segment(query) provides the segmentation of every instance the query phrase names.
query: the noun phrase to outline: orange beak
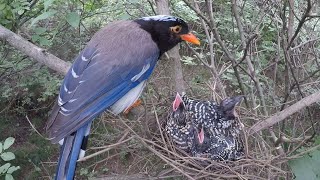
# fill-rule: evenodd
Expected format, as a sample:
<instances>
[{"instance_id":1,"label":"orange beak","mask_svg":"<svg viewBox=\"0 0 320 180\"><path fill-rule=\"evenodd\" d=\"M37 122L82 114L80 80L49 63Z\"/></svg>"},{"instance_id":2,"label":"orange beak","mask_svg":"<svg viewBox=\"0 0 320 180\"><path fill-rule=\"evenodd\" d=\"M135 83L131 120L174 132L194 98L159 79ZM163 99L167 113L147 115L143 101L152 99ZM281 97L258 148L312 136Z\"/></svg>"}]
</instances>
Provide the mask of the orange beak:
<instances>
[{"instance_id":1,"label":"orange beak","mask_svg":"<svg viewBox=\"0 0 320 180\"><path fill-rule=\"evenodd\" d=\"M185 41L189 42L193 44L200 45L200 41L198 40L196 36L191 33L187 33L189 34L184 34L180 35L181 39Z\"/></svg>"}]
</instances>

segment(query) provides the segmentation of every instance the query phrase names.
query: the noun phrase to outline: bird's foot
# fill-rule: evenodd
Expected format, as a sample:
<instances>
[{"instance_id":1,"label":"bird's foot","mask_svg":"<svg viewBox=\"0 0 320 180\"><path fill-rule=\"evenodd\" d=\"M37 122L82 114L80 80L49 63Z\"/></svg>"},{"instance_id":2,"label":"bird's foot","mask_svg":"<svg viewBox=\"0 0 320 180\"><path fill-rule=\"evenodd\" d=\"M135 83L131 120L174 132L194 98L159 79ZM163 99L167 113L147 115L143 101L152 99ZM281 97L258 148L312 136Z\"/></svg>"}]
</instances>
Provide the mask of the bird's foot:
<instances>
[{"instance_id":1,"label":"bird's foot","mask_svg":"<svg viewBox=\"0 0 320 180\"><path fill-rule=\"evenodd\" d=\"M131 110L136 107L140 106L142 103L143 102L139 99L129 107L123 112L125 114L123 115L128 115Z\"/></svg>"}]
</instances>

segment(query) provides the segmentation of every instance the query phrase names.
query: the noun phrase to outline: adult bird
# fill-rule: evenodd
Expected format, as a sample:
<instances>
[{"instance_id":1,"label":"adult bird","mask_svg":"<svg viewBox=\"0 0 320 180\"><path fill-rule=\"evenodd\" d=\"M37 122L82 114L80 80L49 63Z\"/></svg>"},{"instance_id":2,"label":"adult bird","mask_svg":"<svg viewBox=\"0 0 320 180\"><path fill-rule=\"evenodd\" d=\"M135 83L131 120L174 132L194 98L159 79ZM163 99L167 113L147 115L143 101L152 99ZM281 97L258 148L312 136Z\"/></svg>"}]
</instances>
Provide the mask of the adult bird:
<instances>
[{"instance_id":1,"label":"adult bird","mask_svg":"<svg viewBox=\"0 0 320 180\"><path fill-rule=\"evenodd\" d=\"M83 155L91 125L93 119L107 109L116 114L118 114L126 109L137 100L140 95L160 56L183 40L195 44L200 44L199 40L191 33L186 22L179 18L171 16L161 15L156 16L144 17L136 20L118 21L111 23L96 33L77 57L65 77L60 89L60 93L57 102L54 106L47 124L47 132L53 144L58 142L62 145L55 179L73 179L76 167L76 160Z\"/></svg>"}]
</instances>

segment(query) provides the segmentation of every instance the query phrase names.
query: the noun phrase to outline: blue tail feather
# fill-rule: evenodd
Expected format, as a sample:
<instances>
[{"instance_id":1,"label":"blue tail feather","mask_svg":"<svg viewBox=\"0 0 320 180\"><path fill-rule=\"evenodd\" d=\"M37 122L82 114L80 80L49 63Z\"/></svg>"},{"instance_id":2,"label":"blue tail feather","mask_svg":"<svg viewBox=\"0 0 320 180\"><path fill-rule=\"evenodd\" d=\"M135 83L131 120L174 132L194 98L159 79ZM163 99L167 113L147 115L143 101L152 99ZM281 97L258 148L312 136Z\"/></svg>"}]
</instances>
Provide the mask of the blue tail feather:
<instances>
[{"instance_id":1,"label":"blue tail feather","mask_svg":"<svg viewBox=\"0 0 320 180\"><path fill-rule=\"evenodd\" d=\"M80 150L85 147L84 145L88 139L87 137L88 133L88 129L90 128L91 124L91 122L80 128L74 133L64 138L64 142L62 146L61 147L60 153L55 180L73 180L76 168L77 161L79 157Z\"/></svg>"}]
</instances>

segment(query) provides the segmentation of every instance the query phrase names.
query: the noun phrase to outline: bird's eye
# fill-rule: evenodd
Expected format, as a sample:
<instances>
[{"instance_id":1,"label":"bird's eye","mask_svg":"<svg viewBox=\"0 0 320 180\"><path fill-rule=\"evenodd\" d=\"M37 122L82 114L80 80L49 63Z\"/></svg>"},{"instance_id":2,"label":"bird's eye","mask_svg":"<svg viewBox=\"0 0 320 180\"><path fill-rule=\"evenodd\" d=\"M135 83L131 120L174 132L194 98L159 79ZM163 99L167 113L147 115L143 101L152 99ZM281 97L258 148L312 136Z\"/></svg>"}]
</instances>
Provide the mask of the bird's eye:
<instances>
[{"instance_id":1,"label":"bird's eye","mask_svg":"<svg viewBox=\"0 0 320 180\"><path fill-rule=\"evenodd\" d=\"M171 31L177 34L180 33L180 32L182 28L181 26L177 25L178 26L170 27Z\"/></svg>"}]
</instances>

